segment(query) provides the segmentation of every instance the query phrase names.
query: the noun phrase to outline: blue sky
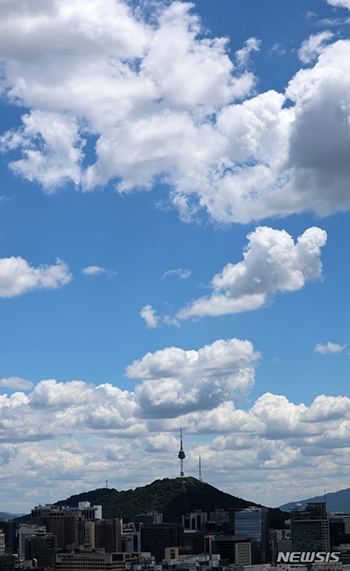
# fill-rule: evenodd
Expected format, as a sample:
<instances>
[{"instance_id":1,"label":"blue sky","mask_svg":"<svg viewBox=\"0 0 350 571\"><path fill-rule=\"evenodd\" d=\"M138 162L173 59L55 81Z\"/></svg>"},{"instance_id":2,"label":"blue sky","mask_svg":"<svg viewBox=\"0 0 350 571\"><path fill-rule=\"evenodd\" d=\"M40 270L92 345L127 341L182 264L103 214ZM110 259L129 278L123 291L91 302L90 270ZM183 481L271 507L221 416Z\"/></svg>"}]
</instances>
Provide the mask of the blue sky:
<instances>
[{"instance_id":1,"label":"blue sky","mask_svg":"<svg viewBox=\"0 0 350 571\"><path fill-rule=\"evenodd\" d=\"M1 507L16 512L103 485L107 477L112 487L123 489L178 475L178 430L184 428L187 475L197 475L200 453L204 480L233 494L272 506L348 486L347 473L350 462L349 333L348 289L350 106L350 0L245 0L219 0L212 2L93 0L2 1L0 11L1 94L0 309L1 320L0 435Z\"/></svg>"}]
</instances>

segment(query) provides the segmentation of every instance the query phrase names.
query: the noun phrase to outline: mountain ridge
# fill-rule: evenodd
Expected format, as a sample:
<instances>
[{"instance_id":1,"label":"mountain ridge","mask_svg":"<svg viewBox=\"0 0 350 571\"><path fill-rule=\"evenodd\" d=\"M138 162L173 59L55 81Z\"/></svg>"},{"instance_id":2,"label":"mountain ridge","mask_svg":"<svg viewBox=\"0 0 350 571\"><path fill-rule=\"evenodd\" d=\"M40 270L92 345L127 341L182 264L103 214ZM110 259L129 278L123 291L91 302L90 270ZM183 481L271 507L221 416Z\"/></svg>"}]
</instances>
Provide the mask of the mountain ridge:
<instances>
[{"instance_id":1,"label":"mountain ridge","mask_svg":"<svg viewBox=\"0 0 350 571\"><path fill-rule=\"evenodd\" d=\"M327 511L330 512L340 511L350 513L350 488L346 488L335 492L327 493L324 495L317 496L295 502L289 502L278 507L283 511L289 511L295 507L296 503L300 503L304 508L308 502L324 502L326 498Z\"/></svg>"},{"instance_id":2,"label":"mountain ridge","mask_svg":"<svg viewBox=\"0 0 350 571\"><path fill-rule=\"evenodd\" d=\"M61 506L77 507L80 501L89 501L91 505L102 505L103 518L122 518L127 522L133 516L153 510L163 513L163 519L165 523L180 523L182 515L199 509L208 512L220 509L227 511L230 507L245 508L252 506L264 507L259 504L231 495L193 477L156 480L150 484L133 489L118 491L113 488L101 488L73 495L66 499L58 501L52 505ZM269 508L271 527L284 527L284 521L289 514L284 513L278 508Z\"/></svg>"}]
</instances>

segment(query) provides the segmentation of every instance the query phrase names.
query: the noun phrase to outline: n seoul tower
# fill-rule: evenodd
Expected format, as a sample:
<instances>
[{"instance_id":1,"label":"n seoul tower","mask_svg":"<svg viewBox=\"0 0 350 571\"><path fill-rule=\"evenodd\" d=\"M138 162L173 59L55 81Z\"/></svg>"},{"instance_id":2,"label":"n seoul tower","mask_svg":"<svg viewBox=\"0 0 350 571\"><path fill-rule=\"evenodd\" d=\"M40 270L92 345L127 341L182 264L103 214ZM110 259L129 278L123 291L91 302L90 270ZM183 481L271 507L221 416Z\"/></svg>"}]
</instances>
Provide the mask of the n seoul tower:
<instances>
[{"instance_id":1,"label":"n seoul tower","mask_svg":"<svg viewBox=\"0 0 350 571\"><path fill-rule=\"evenodd\" d=\"M182 429L180 429L180 449L178 455L179 460L180 458L180 476L184 478L183 461L185 457L185 453L183 449L182 433Z\"/></svg>"}]
</instances>

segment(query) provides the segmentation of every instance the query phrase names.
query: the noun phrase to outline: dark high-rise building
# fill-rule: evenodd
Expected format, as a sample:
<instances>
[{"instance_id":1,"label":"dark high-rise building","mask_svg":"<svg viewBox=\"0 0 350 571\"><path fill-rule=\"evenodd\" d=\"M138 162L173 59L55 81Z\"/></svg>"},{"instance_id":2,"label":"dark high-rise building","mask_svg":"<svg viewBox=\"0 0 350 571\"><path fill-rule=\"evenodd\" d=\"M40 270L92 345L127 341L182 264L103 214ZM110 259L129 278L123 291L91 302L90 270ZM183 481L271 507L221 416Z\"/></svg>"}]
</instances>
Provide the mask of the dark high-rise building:
<instances>
[{"instance_id":1,"label":"dark high-rise building","mask_svg":"<svg viewBox=\"0 0 350 571\"><path fill-rule=\"evenodd\" d=\"M0 529L3 529L3 531L5 535L5 541L6 549L9 548L14 554L16 551L16 523L13 521L6 519L0 519Z\"/></svg>"},{"instance_id":2,"label":"dark high-rise building","mask_svg":"<svg viewBox=\"0 0 350 571\"><path fill-rule=\"evenodd\" d=\"M197 510L185 516L182 516L182 523L183 527L187 530L198 531L203 531L203 524L208 521L208 516L207 512L202 512L201 510Z\"/></svg>"},{"instance_id":3,"label":"dark high-rise building","mask_svg":"<svg viewBox=\"0 0 350 571\"><path fill-rule=\"evenodd\" d=\"M15 571L16 559L14 555L8 554L6 555L0 555L0 571Z\"/></svg>"},{"instance_id":4,"label":"dark high-rise building","mask_svg":"<svg viewBox=\"0 0 350 571\"><path fill-rule=\"evenodd\" d=\"M112 519L104 519L98 520L94 522L95 534L95 549L104 548L107 553L113 553L122 551L121 542L121 523L119 519L116 518Z\"/></svg>"},{"instance_id":5,"label":"dark high-rise building","mask_svg":"<svg viewBox=\"0 0 350 571\"><path fill-rule=\"evenodd\" d=\"M350 515L339 511L331 513L328 514L329 519L330 537L331 551L337 551L336 547L340 545L340 543L350 543Z\"/></svg>"},{"instance_id":6,"label":"dark high-rise building","mask_svg":"<svg viewBox=\"0 0 350 571\"><path fill-rule=\"evenodd\" d=\"M234 512L234 525L235 535L242 535L248 537L251 542L251 550L252 564L263 564L269 562L269 529L268 510L265 508L260 508L253 506L246 509Z\"/></svg>"},{"instance_id":7,"label":"dark high-rise building","mask_svg":"<svg viewBox=\"0 0 350 571\"><path fill-rule=\"evenodd\" d=\"M25 560L31 560L36 559L39 567L49 567L54 568L56 555L56 536L50 533L43 534L34 534L25 537Z\"/></svg>"},{"instance_id":8,"label":"dark high-rise building","mask_svg":"<svg viewBox=\"0 0 350 571\"><path fill-rule=\"evenodd\" d=\"M45 526L48 533L51 533L57 537L57 545L58 549L65 549L67 545L78 544L78 523L84 519L84 517L80 511L71 511L67 510L65 511L47 510L38 516L38 522L40 526Z\"/></svg>"},{"instance_id":9,"label":"dark high-rise building","mask_svg":"<svg viewBox=\"0 0 350 571\"><path fill-rule=\"evenodd\" d=\"M251 544L248 538L243 536L237 536L225 535L212 536L211 541L211 554L219 554L221 560L228 560L229 564L251 565Z\"/></svg>"},{"instance_id":10,"label":"dark high-rise building","mask_svg":"<svg viewBox=\"0 0 350 571\"><path fill-rule=\"evenodd\" d=\"M293 551L307 552L330 551L330 544L329 521L326 510L326 503L308 503L305 509L298 503L295 508L291 513L291 530Z\"/></svg>"},{"instance_id":11,"label":"dark high-rise building","mask_svg":"<svg viewBox=\"0 0 350 571\"><path fill-rule=\"evenodd\" d=\"M184 545L184 534L182 526L179 524L170 524L148 525L143 525L141 532L141 544L143 552L150 552L155 557L157 562L161 562L165 555L165 547L179 547Z\"/></svg>"},{"instance_id":12,"label":"dark high-rise building","mask_svg":"<svg viewBox=\"0 0 350 571\"><path fill-rule=\"evenodd\" d=\"M184 536L184 546L189 548L194 555L201 554L205 552L205 533L200 531L186 531L185 529Z\"/></svg>"}]
</instances>

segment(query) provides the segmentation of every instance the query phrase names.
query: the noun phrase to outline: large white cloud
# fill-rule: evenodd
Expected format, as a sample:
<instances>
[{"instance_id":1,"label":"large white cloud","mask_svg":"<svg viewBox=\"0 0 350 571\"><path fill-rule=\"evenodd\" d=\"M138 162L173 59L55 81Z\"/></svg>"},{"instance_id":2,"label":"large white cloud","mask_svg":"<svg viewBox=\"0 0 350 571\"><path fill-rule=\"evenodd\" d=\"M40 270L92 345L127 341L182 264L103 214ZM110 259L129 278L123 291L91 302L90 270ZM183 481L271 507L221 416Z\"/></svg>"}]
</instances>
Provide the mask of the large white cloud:
<instances>
[{"instance_id":1,"label":"large white cloud","mask_svg":"<svg viewBox=\"0 0 350 571\"><path fill-rule=\"evenodd\" d=\"M302 288L306 282L320 278L322 266L320 259L321 248L326 243L327 235L325 231L315 227L307 229L298 239L296 243L286 231L275 230L267 227L258 227L255 231L248 235L248 245L244 253L244 260L236 264L227 264L219 275L214 276L211 286L214 292L208 297L203 297L194 301L187 307L179 311L176 318L185 319L192 317L209 315L213 316L231 313L237 313L259 308L273 295L279 291L294 291Z\"/></svg>"},{"instance_id":2,"label":"large white cloud","mask_svg":"<svg viewBox=\"0 0 350 571\"><path fill-rule=\"evenodd\" d=\"M344 7L350 9L350 0L327 0L328 3L333 6L340 7Z\"/></svg>"},{"instance_id":3,"label":"large white cloud","mask_svg":"<svg viewBox=\"0 0 350 571\"><path fill-rule=\"evenodd\" d=\"M135 388L135 394L141 409L140 414L144 416L176 416L187 411L210 409L214 408L224 401L238 400L246 395L253 385L255 376L255 363L259 356L259 352L255 352L251 342L232 339L227 341L219 340L196 351L185 351L179 348L173 347L145 355L142 360L136 361L127 368L127 376L134 379L142 379L143 383Z\"/></svg>"},{"instance_id":4,"label":"large white cloud","mask_svg":"<svg viewBox=\"0 0 350 571\"><path fill-rule=\"evenodd\" d=\"M177 418L140 419L135 413L138 407L135 393L120 390L110 385L95 386L80 382L59 383L53 380L41 381L29 394L15 393L10 397L0 396L1 419L0 434L0 472L7 498L0 493L2 504L12 511L26 511L34 504L61 499L82 491L102 486L107 476L110 486L122 489L146 484L159 477L175 477L178 473L178 427L184 426L186 459L184 474L198 476L198 454L202 456L202 470L206 481L233 494L252 500L275 505L295 498L290 489L291 481L298 498L316 494L320 483L331 491L347 486L347 468L350 461L350 398L319 395L310 406L290 402L285 396L266 393L250 406L239 410L232 401L223 402L210 410L183 412L179 406ZM133 365L135 376L162 375L161 355L153 354L157 364L151 369L151 357ZM193 369L189 355L175 358L169 366L171 370ZM202 364L198 369L206 370L210 357L196 357Z\"/></svg>"},{"instance_id":5,"label":"large white cloud","mask_svg":"<svg viewBox=\"0 0 350 571\"><path fill-rule=\"evenodd\" d=\"M0 297L8 298L22 294L32 290L44 288L55 289L63 286L67 284L72 280L72 276L69 272L67 264L57 258L56 265L33 267L27 261L20 257L12 257L10 258L4 258L0 259Z\"/></svg>"},{"instance_id":6,"label":"large white cloud","mask_svg":"<svg viewBox=\"0 0 350 571\"><path fill-rule=\"evenodd\" d=\"M15 172L40 183L49 193L68 180L88 191L115 178L119 192L127 192L134 188L150 188L159 179L169 184L171 200L185 218L203 208L215 219L224 222L246 222L270 216L312 210L321 215L349 208L349 143L350 41L342 40L325 47L324 41L332 38L327 31L306 41L299 51L304 62L318 54L320 58L314 67L297 73L283 94L271 91L249 98L256 79L243 67L249 64L249 54L259 48L259 40L251 37L236 55L236 69L228 55L227 39L201 37L201 23L192 10L192 4L176 1L169 5L159 0L152 22L140 8L136 12L122 0L85 1L51 0L33 3L26 9L20 0L2 5L0 20L0 56L3 62L2 90L9 100L32 109L23 118L23 126L2 135L2 148L12 152L11 166ZM83 168L85 140L91 135L96 138L96 162ZM334 0L333 5L348 5Z\"/></svg>"},{"instance_id":7,"label":"large white cloud","mask_svg":"<svg viewBox=\"0 0 350 571\"><path fill-rule=\"evenodd\" d=\"M8 505L0 490L0 498L9 511L27 511L33 504L62 499L72 494L102 486L107 476L111 485L119 489L148 483L158 477L175 477L178 473L178 426L184 427L186 456L185 475L198 475L198 454L202 456L202 466L205 480L234 494L265 503L282 503L291 499L290 482L299 490L298 497L312 495L311 490L320 485L318 469L322 466L322 484L330 490L340 489L344 485L350 460L350 401L348 397L319 395L310 406L293 403L284 396L266 393L249 405L239 406L236 393L247 393L254 383L254 369L259 356L249 341L230 339L190 351L174 347L148 354L128 367L127 376L138 381L135 390L125 391L109 384L92 385L81 381L61 382L52 379L42 381L32 388L21 378L2 379L1 385L16 389L21 383L26 391L0 395L0 473L8 497L19 497L18 510L14 500Z\"/></svg>"},{"instance_id":8,"label":"large white cloud","mask_svg":"<svg viewBox=\"0 0 350 571\"><path fill-rule=\"evenodd\" d=\"M68 180L88 191L115 179L119 192L127 192L134 188L150 188L159 180L169 184L171 200L186 219L203 207L215 219L221 222L246 222L270 216L311 211L321 215L350 208L349 189L350 41L340 40L326 47L323 42L332 38L327 31L306 41L299 52L304 62L319 54L315 67L301 70L292 78L284 94L270 91L251 97L256 79L244 66L249 64L249 53L260 48L258 40L251 37L232 61L228 57L228 39L203 37L203 30L191 4L179 1L170 4L158 1L152 21L140 7L136 11L122 0L71 0L50 0L32 3L26 9L20 0L3 4L0 19L0 55L3 65L1 88L9 100L31 109L23 118L23 126L3 134L2 147L10 152L10 163L15 172L40 183L49 193ZM95 138L96 162L84 166L84 144L89 135Z\"/></svg>"}]
</instances>

